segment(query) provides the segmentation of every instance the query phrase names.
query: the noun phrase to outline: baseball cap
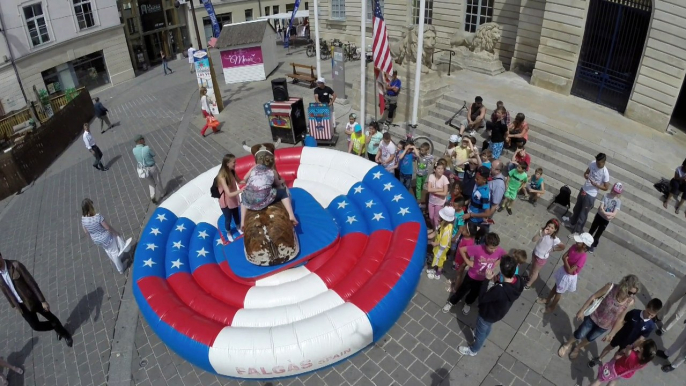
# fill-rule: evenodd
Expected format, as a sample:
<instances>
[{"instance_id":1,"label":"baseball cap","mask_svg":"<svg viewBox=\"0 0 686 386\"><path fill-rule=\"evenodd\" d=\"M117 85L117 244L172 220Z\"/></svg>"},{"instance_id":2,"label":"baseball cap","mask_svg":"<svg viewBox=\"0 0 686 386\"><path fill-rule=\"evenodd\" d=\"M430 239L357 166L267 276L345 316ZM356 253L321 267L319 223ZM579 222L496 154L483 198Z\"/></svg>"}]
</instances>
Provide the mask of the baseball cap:
<instances>
[{"instance_id":1,"label":"baseball cap","mask_svg":"<svg viewBox=\"0 0 686 386\"><path fill-rule=\"evenodd\" d=\"M350 118L356 119L357 117L358 116L354 113L352 113L349 115L349 119Z\"/></svg>"},{"instance_id":2,"label":"baseball cap","mask_svg":"<svg viewBox=\"0 0 686 386\"><path fill-rule=\"evenodd\" d=\"M321 78L318 78L316 82L319 83L326 83L324 78L323 77L319 77Z\"/></svg>"},{"instance_id":3,"label":"baseball cap","mask_svg":"<svg viewBox=\"0 0 686 386\"><path fill-rule=\"evenodd\" d=\"M362 128L360 124L358 123L356 124L355 124L354 128L354 132L361 132L362 130Z\"/></svg>"},{"instance_id":4,"label":"baseball cap","mask_svg":"<svg viewBox=\"0 0 686 386\"><path fill-rule=\"evenodd\" d=\"M138 142L143 139L144 139L143 135L139 134L134 137L134 142Z\"/></svg>"},{"instance_id":5,"label":"baseball cap","mask_svg":"<svg viewBox=\"0 0 686 386\"><path fill-rule=\"evenodd\" d=\"M587 233L578 234L574 235L574 241L578 243L582 243L589 247L591 247L594 241L594 239L590 234L586 232Z\"/></svg>"},{"instance_id":6,"label":"baseball cap","mask_svg":"<svg viewBox=\"0 0 686 386\"><path fill-rule=\"evenodd\" d=\"M617 194L621 194L623 191L623 184L620 182L618 182L614 184L613 188L613 192Z\"/></svg>"},{"instance_id":7,"label":"baseball cap","mask_svg":"<svg viewBox=\"0 0 686 386\"><path fill-rule=\"evenodd\" d=\"M454 143L458 143L460 139L458 135L454 134L450 136L449 141L449 142Z\"/></svg>"},{"instance_id":8,"label":"baseball cap","mask_svg":"<svg viewBox=\"0 0 686 386\"><path fill-rule=\"evenodd\" d=\"M455 217L455 209L451 206L447 206L443 208L439 211L439 215L443 220L451 222L454 221Z\"/></svg>"}]
</instances>

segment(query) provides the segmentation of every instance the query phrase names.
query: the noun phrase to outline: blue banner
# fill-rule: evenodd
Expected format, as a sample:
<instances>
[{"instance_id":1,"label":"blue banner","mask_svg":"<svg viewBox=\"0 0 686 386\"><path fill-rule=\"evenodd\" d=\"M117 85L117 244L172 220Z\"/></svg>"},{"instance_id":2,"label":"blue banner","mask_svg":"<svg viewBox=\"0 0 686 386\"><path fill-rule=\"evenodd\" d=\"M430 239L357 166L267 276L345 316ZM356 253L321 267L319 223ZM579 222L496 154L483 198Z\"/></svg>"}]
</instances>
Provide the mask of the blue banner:
<instances>
[{"instance_id":1,"label":"blue banner","mask_svg":"<svg viewBox=\"0 0 686 386\"><path fill-rule=\"evenodd\" d=\"M294 6L290 20L289 25L284 35L284 48L288 48L289 46L290 32L293 26L293 22L296 14L298 10L300 2L300 0L296 0Z\"/></svg>"},{"instance_id":2,"label":"blue banner","mask_svg":"<svg viewBox=\"0 0 686 386\"><path fill-rule=\"evenodd\" d=\"M220 31L220 27L218 22L216 16L213 5L212 6L211 0L204 0L203 3L210 19L212 25L213 35L215 38L219 37Z\"/></svg>"}]
</instances>

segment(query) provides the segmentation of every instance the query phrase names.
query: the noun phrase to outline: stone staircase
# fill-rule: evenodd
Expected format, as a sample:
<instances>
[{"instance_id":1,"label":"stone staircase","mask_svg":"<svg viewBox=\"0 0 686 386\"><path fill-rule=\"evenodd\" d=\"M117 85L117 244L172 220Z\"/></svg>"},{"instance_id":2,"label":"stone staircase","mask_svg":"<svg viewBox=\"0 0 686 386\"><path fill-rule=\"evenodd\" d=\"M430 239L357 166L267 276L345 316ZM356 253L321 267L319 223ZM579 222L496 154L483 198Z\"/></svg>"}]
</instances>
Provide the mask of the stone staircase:
<instances>
[{"instance_id":1,"label":"stone staircase","mask_svg":"<svg viewBox=\"0 0 686 386\"><path fill-rule=\"evenodd\" d=\"M686 274L686 221L683 214L675 215L673 201L667 210L663 209L661 196L652 185L662 177L659 173L637 162L631 164L629 155L623 154L613 158L614 152L574 135L558 130L548 125L531 121L527 149L532 159L531 171L540 166L544 171L546 193L539 204L548 206L563 185L568 185L572 191L572 208L575 202L578 190L584 182L583 175L589 162L601 151L608 155L607 166L610 172L612 185L618 181L624 184L621 213L606 230L603 236L632 251L664 269L678 275ZM455 129L445 125L445 121L462 107L464 99L449 93L438 101L420 121L414 135L426 135L434 141L436 155L442 154L448 143L449 135L456 133ZM500 159L506 164L512 157L512 152L505 150ZM595 208L590 213L585 229L589 229L595 213ZM397 136L404 136L404 129L396 127L393 131ZM479 149L483 138L480 132L477 136ZM600 201L596 200L596 209Z\"/></svg>"}]
</instances>

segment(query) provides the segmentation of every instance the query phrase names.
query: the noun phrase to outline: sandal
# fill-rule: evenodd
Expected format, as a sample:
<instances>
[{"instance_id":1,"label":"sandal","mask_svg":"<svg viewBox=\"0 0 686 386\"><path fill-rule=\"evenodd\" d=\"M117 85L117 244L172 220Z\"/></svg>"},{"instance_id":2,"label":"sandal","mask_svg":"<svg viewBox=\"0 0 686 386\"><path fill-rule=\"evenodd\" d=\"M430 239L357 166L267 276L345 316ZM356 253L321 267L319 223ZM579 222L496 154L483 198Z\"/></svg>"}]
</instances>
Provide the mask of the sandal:
<instances>
[{"instance_id":1,"label":"sandal","mask_svg":"<svg viewBox=\"0 0 686 386\"><path fill-rule=\"evenodd\" d=\"M546 298L539 298L541 297L537 298L536 303L539 304L546 304L548 303L548 299Z\"/></svg>"},{"instance_id":2,"label":"sandal","mask_svg":"<svg viewBox=\"0 0 686 386\"><path fill-rule=\"evenodd\" d=\"M558 356L562 358L564 358L569 350L570 347L565 344L563 344L558 350Z\"/></svg>"},{"instance_id":3,"label":"sandal","mask_svg":"<svg viewBox=\"0 0 686 386\"><path fill-rule=\"evenodd\" d=\"M574 360L577 359L580 353L580 349L577 347L570 353L569 358L570 360Z\"/></svg>"}]
</instances>

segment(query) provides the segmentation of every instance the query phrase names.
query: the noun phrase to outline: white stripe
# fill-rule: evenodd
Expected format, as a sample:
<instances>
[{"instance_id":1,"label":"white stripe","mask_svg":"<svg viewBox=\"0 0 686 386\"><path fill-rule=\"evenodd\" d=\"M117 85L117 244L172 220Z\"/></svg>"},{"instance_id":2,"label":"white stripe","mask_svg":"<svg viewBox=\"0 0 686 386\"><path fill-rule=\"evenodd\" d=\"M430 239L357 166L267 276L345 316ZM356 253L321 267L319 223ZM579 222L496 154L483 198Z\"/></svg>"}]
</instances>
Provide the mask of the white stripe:
<instances>
[{"instance_id":1,"label":"white stripe","mask_svg":"<svg viewBox=\"0 0 686 386\"><path fill-rule=\"evenodd\" d=\"M361 181L365 176L376 164L365 158L342 152L318 147L304 147L301 154L300 165L301 169L305 165L314 165L322 167L326 170L325 175L332 181L349 176L354 178L354 181ZM310 176L298 172L298 178L305 178L312 180ZM339 188L340 187L333 183L329 185ZM352 185L351 183L347 189L349 190ZM346 189L344 194L348 194ZM327 182L322 183L327 184Z\"/></svg>"},{"instance_id":2,"label":"white stripe","mask_svg":"<svg viewBox=\"0 0 686 386\"><path fill-rule=\"evenodd\" d=\"M276 273L263 279L260 279L255 282L255 286L267 287L272 286L277 286L286 283L292 282L298 280L307 275L311 273L305 266L300 266Z\"/></svg>"},{"instance_id":3,"label":"white stripe","mask_svg":"<svg viewBox=\"0 0 686 386\"><path fill-rule=\"evenodd\" d=\"M294 304L310 299L328 290L327 286L319 276L311 274L294 281L281 284L277 286L260 287L254 286L249 289L244 300L244 308L249 309L262 309Z\"/></svg>"},{"instance_id":4,"label":"white stripe","mask_svg":"<svg viewBox=\"0 0 686 386\"><path fill-rule=\"evenodd\" d=\"M329 290L313 298L293 304L269 308L251 309L241 309L236 313L232 322L232 327L274 327L294 323L314 316L346 303L334 290Z\"/></svg>"},{"instance_id":5,"label":"white stripe","mask_svg":"<svg viewBox=\"0 0 686 386\"><path fill-rule=\"evenodd\" d=\"M226 327L219 333L209 350L209 361L216 372L222 375L245 378L267 378L291 376L325 367L350 356L372 343L373 335L372 327L366 314L351 303L345 303L326 312L291 324L276 327L262 328Z\"/></svg>"},{"instance_id":6,"label":"white stripe","mask_svg":"<svg viewBox=\"0 0 686 386\"><path fill-rule=\"evenodd\" d=\"M212 184L213 179L217 174L220 167L219 165L203 173L192 180L179 189L179 190L169 197L159 206L162 208L166 208L178 216L182 214L194 203L204 196L209 196L209 190Z\"/></svg>"}]
</instances>

